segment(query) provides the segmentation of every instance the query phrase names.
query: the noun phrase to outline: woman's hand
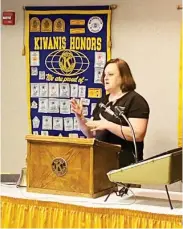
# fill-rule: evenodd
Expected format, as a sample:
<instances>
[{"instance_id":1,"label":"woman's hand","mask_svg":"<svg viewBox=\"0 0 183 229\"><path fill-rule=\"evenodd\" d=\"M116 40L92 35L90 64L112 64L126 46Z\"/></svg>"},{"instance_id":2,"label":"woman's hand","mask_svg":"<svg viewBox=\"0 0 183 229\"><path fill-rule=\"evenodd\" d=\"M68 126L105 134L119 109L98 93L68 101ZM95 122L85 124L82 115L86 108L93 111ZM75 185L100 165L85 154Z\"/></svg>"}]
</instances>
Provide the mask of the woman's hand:
<instances>
[{"instance_id":1,"label":"woman's hand","mask_svg":"<svg viewBox=\"0 0 183 229\"><path fill-rule=\"evenodd\" d=\"M100 115L100 120L90 120L86 122L86 124L90 129L91 131L104 130L108 128L109 122L109 121L104 118Z\"/></svg>"},{"instance_id":2,"label":"woman's hand","mask_svg":"<svg viewBox=\"0 0 183 229\"><path fill-rule=\"evenodd\" d=\"M84 118L83 111L83 107L81 99L79 103L78 103L76 99L72 98L74 99L71 99L71 108L72 110L75 114L76 118L77 118L80 130L84 133L83 134L89 138L93 138L95 135L95 133L91 132L87 125L86 124L86 119Z\"/></svg>"},{"instance_id":3,"label":"woman's hand","mask_svg":"<svg viewBox=\"0 0 183 229\"><path fill-rule=\"evenodd\" d=\"M83 107L81 99L79 104L76 100L77 99L72 98L74 99L71 99L71 109L75 114L75 115L79 117L83 117Z\"/></svg>"}]
</instances>

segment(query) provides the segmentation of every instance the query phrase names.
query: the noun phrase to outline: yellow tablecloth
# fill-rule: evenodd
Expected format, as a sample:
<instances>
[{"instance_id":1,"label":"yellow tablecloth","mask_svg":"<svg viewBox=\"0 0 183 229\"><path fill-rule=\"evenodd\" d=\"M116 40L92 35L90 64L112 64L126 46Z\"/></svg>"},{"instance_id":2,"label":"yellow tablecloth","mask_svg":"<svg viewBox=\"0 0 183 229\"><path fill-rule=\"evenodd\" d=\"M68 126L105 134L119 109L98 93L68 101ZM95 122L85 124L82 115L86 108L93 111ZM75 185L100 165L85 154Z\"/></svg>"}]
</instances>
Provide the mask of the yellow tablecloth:
<instances>
[{"instance_id":1,"label":"yellow tablecloth","mask_svg":"<svg viewBox=\"0 0 183 229\"><path fill-rule=\"evenodd\" d=\"M2 214L1 216L2 228L182 228L182 217L179 215L171 215L152 213L134 210L124 209L120 209L96 207L90 207L67 204L48 201L44 201L1 196L1 210Z\"/></svg>"}]
</instances>

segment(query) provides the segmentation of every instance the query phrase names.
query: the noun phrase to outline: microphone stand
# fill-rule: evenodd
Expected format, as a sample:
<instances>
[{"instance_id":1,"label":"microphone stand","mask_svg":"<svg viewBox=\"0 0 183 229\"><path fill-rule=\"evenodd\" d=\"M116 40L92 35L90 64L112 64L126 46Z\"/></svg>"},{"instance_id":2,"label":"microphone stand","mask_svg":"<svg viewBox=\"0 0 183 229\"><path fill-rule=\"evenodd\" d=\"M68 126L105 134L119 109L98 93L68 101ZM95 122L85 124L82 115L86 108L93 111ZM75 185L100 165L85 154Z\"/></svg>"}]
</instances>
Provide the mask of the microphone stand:
<instances>
[{"instance_id":1,"label":"microphone stand","mask_svg":"<svg viewBox=\"0 0 183 229\"><path fill-rule=\"evenodd\" d=\"M124 108L116 107L117 112L118 110L118 115L114 114L115 117L121 121L120 117L122 117L128 124L130 128L132 135L134 147L135 154L132 155L134 155L135 163L139 162L138 161L138 156L137 151L136 140L134 130L130 122L124 114ZM119 182L115 184L119 185L123 185L123 189L122 187L119 191L114 191L110 192L104 201L106 202L109 197L112 193L113 192L115 192L117 196L119 196L123 197L124 194L127 194L129 189L131 185L129 184L128 183L125 187L125 185Z\"/></svg>"}]
</instances>

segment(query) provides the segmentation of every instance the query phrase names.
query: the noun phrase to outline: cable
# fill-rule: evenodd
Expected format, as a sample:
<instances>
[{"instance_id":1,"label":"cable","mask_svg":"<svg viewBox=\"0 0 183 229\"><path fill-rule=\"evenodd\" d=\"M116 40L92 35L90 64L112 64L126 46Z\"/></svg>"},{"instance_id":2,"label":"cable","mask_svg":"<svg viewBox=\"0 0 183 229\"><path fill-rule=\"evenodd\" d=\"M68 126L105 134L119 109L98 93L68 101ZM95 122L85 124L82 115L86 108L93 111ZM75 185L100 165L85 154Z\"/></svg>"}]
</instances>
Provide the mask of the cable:
<instances>
[{"instance_id":1,"label":"cable","mask_svg":"<svg viewBox=\"0 0 183 229\"><path fill-rule=\"evenodd\" d=\"M132 152L134 156L135 162L137 163L138 162L138 158L137 149L136 142L135 133L133 127L130 122L122 112L121 115L126 121L130 127L132 134L133 141L134 145L135 154Z\"/></svg>"},{"instance_id":2,"label":"cable","mask_svg":"<svg viewBox=\"0 0 183 229\"><path fill-rule=\"evenodd\" d=\"M122 129L123 125L122 126L122 121L119 117L121 129L121 133L124 139L125 141L126 139L126 138L124 134Z\"/></svg>"},{"instance_id":3,"label":"cable","mask_svg":"<svg viewBox=\"0 0 183 229\"><path fill-rule=\"evenodd\" d=\"M135 203L136 201L136 197L134 192L130 189L128 190L132 193L132 197L134 197L134 198L133 202L129 203L124 203L112 202L108 203L104 202L93 202L93 201L91 202L87 200L73 200L69 201L61 199L62 200L57 199L53 197L30 197L26 195L25 194L22 190L22 187L19 187L18 189L21 195L25 198L31 200L48 201L53 201L59 203L69 204L76 203L86 203L94 205L115 205L113 206L120 205L131 205ZM2 183L1 182L1 186L10 187L9 185L2 185ZM15 188L13 187L11 186L11 188ZM20 198L22 197L18 197L16 198ZM84 206L87 207L89 206ZM75 198L77 198L76 196Z\"/></svg>"},{"instance_id":4,"label":"cable","mask_svg":"<svg viewBox=\"0 0 183 229\"><path fill-rule=\"evenodd\" d=\"M1 186L14 188L13 185L16 185L15 181L14 183L1 183Z\"/></svg>"},{"instance_id":5,"label":"cable","mask_svg":"<svg viewBox=\"0 0 183 229\"><path fill-rule=\"evenodd\" d=\"M136 164L138 162L138 158L137 149L136 142L135 133L132 125L128 119L124 114L124 108L122 107L117 106L115 109L117 110L119 114L118 113L119 118L121 115L123 118L128 124L130 128L132 135L134 147L135 153L135 155L132 150L132 154L133 154Z\"/></svg>"}]
</instances>

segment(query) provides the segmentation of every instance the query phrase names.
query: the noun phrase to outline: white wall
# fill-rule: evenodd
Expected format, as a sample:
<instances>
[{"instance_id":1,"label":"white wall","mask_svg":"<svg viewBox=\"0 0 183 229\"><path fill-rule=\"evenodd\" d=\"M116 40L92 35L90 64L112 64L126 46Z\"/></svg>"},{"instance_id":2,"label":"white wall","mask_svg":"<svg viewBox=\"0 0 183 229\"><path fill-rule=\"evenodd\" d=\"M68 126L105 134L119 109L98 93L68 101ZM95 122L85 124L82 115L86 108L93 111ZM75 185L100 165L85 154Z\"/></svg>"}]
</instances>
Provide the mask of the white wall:
<instances>
[{"instance_id":1,"label":"white wall","mask_svg":"<svg viewBox=\"0 0 183 229\"><path fill-rule=\"evenodd\" d=\"M182 2L178 0L99 0L88 1L84 5L96 5L117 4L117 9L113 12L112 29L112 56L124 58L129 64L137 84L137 91L145 97L149 103L151 111L147 136L145 142L145 158L173 148L177 147L177 119L178 95L179 46L181 15L181 11L176 10L176 6ZM23 44L23 32L24 24L22 6L50 5L54 6L61 5L75 5L76 1L40 0L21 0L17 1L7 0L2 0L2 10L15 10L17 17L17 21L15 26L2 26L2 49L1 53L2 57L2 93L2 114L2 172L18 173L25 164L26 148L25 136L28 132L27 111L26 78L25 57L21 55ZM83 1L78 0L78 5L83 5ZM180 184L176 187L180 188Z\"/></svg>"}]
</instances>

